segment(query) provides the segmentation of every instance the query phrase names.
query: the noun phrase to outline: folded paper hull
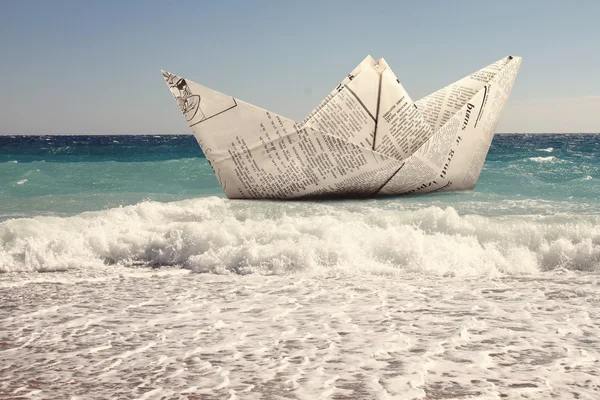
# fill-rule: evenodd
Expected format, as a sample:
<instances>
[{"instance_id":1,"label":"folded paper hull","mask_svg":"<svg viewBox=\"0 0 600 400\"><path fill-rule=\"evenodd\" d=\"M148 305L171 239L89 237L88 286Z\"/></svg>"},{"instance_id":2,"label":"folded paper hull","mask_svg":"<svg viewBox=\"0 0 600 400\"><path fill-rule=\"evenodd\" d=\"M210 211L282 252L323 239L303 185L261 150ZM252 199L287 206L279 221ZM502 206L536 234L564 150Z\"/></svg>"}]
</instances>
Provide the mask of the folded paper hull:
<instances>
[{"instance_id":1,"label":"folded paper hull","mask_svg":"<svg viewBox=\"0 0 600 400\"><path fill-rule=\"evenodd\" d=\"M228 198L257 198L284 199L339 196L354 197L423 193L438 191L472 189L477 181L503 109L507 101L521 61L519 57L506 57L414 103L384 60L376 61L369 56L342 81L305 120L299 123L164 71L166 82Z\"/></svg>"}]
</instances>

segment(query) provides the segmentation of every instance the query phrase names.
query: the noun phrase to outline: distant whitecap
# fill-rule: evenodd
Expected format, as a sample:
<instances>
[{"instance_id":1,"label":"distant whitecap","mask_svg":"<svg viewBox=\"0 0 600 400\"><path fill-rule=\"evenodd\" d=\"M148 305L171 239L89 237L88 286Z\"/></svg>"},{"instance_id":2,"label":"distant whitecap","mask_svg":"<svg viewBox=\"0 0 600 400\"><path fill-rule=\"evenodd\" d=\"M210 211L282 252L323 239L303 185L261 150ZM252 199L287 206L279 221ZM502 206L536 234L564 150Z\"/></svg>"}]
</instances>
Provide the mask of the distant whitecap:
<instances>
[{"instance_id":1,"label":"distant whitecap","mask_svg":"<svg viewBox=\"0 0 600 400\"><path fill-rule=\"evenodd\" d=\"M558 160L556 157L552 156L548 156L546 157L530 157L529 160L540 163L553 162L557 161Z\"/></svg>"}]
</instances>

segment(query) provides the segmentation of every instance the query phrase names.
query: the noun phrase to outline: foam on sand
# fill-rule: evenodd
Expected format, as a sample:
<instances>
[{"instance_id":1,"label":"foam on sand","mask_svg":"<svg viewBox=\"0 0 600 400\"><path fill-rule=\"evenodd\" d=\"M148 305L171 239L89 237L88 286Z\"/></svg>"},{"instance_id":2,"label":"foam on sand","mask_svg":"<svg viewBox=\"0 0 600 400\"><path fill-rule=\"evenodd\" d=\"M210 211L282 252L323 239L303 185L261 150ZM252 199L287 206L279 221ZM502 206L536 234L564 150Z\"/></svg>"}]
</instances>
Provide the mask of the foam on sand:
<instances>
[{"instance_id":1,"label":"foam on sand","mask_svg":"<svg viewBox=\"0 0 600 400\"><path fill-rule=\"evenodd\" d=\"M126 275L104 280L80 280L76 284L40 283L2 288L0 351L2 355L0 397L67 398L220 398L258 399L271 398L310 399L369 398L426 399L574 398L597 399L599 393L597 373L600 360L599 321L600 290L598 275L581 276L573 272L551 273L545 276L493 279L454 277L426 277L406 273L399 279L368 275L324 279L320 277L195 274L181 269Z\"/></svg>"}]
</instances>

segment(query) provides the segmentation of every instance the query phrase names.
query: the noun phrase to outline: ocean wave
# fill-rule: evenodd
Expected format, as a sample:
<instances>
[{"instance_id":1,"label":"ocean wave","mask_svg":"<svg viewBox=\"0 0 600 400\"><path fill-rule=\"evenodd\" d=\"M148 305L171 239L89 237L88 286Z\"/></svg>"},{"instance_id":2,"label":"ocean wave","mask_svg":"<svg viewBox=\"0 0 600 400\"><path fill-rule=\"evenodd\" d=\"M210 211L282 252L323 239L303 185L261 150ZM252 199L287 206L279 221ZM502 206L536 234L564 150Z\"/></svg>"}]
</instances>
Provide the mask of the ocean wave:
<instances>
[{"instance_id":1,"label":"ocean wave","mask_svg":"<svg viewBox=\"0 0 600 400\"><path fill-rule=\"evenodd\" d=\"M541 151L550 153L554 151L554 148L553 147L549 147L547 148L541 149L537 149L537 151Z\"/></svg>"},{"instance_id":2,"label":"ocean wave","mask_svg":"<svg viewBox=\"0 0 600 400\"><path fill-rule=\"evenodd\" d=\"M284 274L297 273L320 274L394 274L408 271L433 275L486 276L533 274L557 268L591 271L600 271L600 224L575 216L571 219L546 217L487 217L475 215L461 215L453 208L428 207L417 210L393 210L377 207L377 202L349 207L332 203L240 201L211 197L168 203L144 202L137 205L81 214L71 217L39 217L7 220L0 224L0 272L71 270L75 269L108 268L112 265L179 266L201 272L225 274Z\"/></svg>"}]
</instances>

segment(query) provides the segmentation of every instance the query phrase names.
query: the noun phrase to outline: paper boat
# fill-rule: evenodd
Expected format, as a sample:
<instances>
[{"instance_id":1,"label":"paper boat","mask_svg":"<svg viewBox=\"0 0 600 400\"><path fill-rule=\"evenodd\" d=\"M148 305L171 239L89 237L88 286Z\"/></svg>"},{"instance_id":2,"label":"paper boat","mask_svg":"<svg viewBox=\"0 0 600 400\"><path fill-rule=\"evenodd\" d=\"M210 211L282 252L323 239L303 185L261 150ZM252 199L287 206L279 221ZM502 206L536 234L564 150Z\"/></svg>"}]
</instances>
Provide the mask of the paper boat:
<instances>
[{"instance_id":1,"label":"paper boat","mask_svg":"<svg viewBox=\"0 0 600 400\"><path fill-rule=\"evenodd\" d=\"M503 109L507 101L522 59L508 56L414 103L384 59L376 61L368 55L325 99L305 120L299 123L164 71L164 77L227 197L285 199L326 196L361 197L472 189L476 184Z\"/></svg>"}]
</instances>

